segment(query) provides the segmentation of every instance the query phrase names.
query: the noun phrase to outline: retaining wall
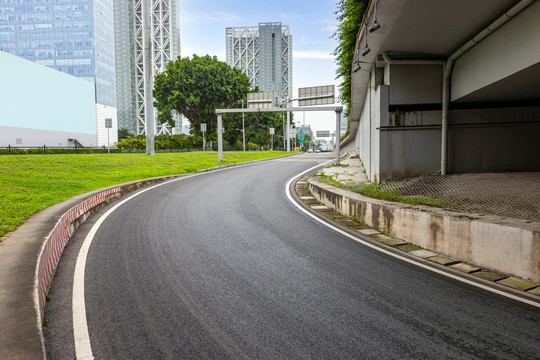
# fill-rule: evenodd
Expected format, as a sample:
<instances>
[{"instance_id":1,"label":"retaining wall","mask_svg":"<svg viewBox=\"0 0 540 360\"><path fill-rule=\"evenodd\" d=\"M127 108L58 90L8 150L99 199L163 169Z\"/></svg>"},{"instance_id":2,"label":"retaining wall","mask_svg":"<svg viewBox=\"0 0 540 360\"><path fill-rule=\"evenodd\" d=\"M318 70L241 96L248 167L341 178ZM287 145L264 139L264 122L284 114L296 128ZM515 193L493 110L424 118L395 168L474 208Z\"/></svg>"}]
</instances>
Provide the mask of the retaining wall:
<instances>
[{"instance_id":1,"label":"retaining wall","mask_svg":"<svg viewBox=\"0 0 540 360\"><path fill-rule=\"evenodd\" d=\"M320 182L311 177L308 181L308 188L316 199L346 216L354 217L367 225L387 234L404 240L421 247L456 258L463 261L540 283L540 228L537 223L529 224L524 221L505 221L494 217L476 218L472 216L421 206L412 206L373 199Z\"/></svg>"}]
</instances>

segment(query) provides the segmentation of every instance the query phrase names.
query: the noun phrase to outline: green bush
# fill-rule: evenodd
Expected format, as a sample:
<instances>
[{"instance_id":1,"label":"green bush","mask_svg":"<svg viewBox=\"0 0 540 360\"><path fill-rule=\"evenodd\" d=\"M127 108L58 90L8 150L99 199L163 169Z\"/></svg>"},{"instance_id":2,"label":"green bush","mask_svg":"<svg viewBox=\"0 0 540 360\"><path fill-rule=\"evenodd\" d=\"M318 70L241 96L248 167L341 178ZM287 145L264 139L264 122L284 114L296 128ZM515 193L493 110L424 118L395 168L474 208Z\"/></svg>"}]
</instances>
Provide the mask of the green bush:
<instances>
[{"instance_id":1,"label":"green bush","mask_svg":"<svg viewBox=\"0 0 540 360\"><path fill-rule=\"evenodd\" d=\"M238 148L243 148L243 142L239 140L237 140L233 145L233 147Z\"/></svg>"}]
</instances>

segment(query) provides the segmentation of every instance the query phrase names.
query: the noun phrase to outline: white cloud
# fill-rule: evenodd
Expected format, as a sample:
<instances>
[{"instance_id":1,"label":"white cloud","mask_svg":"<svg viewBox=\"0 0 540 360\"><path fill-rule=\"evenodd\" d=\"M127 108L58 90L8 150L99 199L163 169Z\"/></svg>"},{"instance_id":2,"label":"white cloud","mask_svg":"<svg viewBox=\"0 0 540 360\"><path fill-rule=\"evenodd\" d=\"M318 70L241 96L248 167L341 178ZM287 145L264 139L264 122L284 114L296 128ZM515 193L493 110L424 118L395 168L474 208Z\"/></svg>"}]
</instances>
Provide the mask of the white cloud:
<instances>
[{"instance_id":1,"label":"white cloud","mask_svg":"<svg viewBox=\"0 0 540 360\"><path fill-rule=\"evenodd\" d=\"M293 50L293 58L300 59L333 59L336 57L330 53L324 51L314 50Z\"/></svg>"},{"instance_id":2,"label":"white cloud","mask_svg":"<svg viewBox=\"0 0 540 360\"><path fill-rule=\"evenodd\" d=\"M323 31L330 32L334 33L337 29L337 24L335 20L329 21L331 20L323 19L322 22L322 24L326 25L321 28Z\"/></svg>"},{"instance_id":3,"label":"white cloud","mask_svg":"<svg viewBox=\"0 0 540 360\"><path fill-rule=\"evenodd\" d=\"M321 28L324 31L333 33L337 30L337 26L333 25L328 25Z\"/></svg>"},{"instance_id":4,"label":"white cloud","mask_svg":"<svg viewBox=\"0 0 540 360\"><path fill-rule=\"evenodd\" d=\"M183 13L181 16L181 23L203 23L208 21L215 22L224 22L241 21L245 21L245 19L237 14L225 12L216 12L214 13Z\"/></svg>"}]
</instances>

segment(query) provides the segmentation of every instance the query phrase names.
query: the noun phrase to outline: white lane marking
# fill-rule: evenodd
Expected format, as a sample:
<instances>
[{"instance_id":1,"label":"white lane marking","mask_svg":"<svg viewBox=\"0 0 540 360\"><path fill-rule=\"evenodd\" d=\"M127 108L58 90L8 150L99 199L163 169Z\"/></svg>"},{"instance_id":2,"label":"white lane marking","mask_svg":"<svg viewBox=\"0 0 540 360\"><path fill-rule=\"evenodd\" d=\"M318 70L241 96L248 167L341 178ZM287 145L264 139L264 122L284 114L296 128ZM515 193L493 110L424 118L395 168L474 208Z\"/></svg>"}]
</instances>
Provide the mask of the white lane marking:
<instances>
[{"instance_id":1,"label":"white lane marking","mask_svg":"<svg viewBox=\"0 0 540 360\"><path fill-rule=\"evenodd\" d=\"M326 165L326 163L311 168L300 173L289 180L285 187L285 193L291 203L307 215L320 223L345 236L361 244L388 255L414 265L453 279L491 292L535 307L540 308L540 304L531 300L514 295L480 283L475 282L429 266L413 259L408 258L374 245L350 234L325 221L314 215L295 201L289 191L291 183L297 178L321 166Z\"/></svg>"},{"instance_id":2,"label":"white lane marking","mask_svg":"<svg viewBox=\"0 0 540 360\"><path fill-rule=\"evenodd\" d=\"M83 243L78 255L75 268L73 286L73 296L72 300L73 306L73 327L75 344L76 358L83 360L89 360L94 358L92 352L88 329L85 304L84 287L84 280L86 260L90 246L96 233L103 222L119 207L128 201L141 194L155 188L175 181L182 180L192 177L204 174L205 173L199 173L175 179L158 184L142 190L121 201L110 209L98 219L87 235Z\"/></svg>"},{"instance_id":3,"label":"white lane marking","mask_svg":"<svg viewBox=\"0 0 540 360\"><path fill-rule=\"evenodd\" d=\"M187 179L196 176L248 166L259 164L254 162L228 167L222 168L190 175L182 177L161 183L142 190L121 201L101 216L88 233L84 241L77 257L74 274L72 303L74 340L75 345L76 359L85 360L89 360L94 359L89 336L86 312L84 290L84 280L86 260L90 246L97 231L106 218L119 207L128 201L145 192L160 186L176 181Z\"/></svg>"}]
</instances>

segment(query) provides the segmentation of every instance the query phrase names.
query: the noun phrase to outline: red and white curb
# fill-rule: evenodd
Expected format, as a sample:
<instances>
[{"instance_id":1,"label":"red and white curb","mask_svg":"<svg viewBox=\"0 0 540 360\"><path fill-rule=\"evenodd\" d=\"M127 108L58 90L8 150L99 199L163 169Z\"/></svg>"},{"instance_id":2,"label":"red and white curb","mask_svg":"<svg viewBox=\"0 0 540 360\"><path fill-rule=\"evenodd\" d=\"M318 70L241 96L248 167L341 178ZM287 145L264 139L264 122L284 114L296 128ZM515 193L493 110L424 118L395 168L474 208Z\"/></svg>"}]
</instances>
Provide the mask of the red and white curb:
<instances>
[{"instance_id":1,"label":"red and white curb","mask_svg":"<svg viewBox=\"0 0 540 360\"><path fill-rule=\"evenodd\" d=\"M63 214L55 226L42 245L38 259L34 282L34 295L40 318L43 319L43 313L46 296L52 278L65 246L75 230L74 222L92 209L108 200L110 196L121 192L121 187L116 187L95 195L76 205Z\"/></svg>"}]
</instances>

